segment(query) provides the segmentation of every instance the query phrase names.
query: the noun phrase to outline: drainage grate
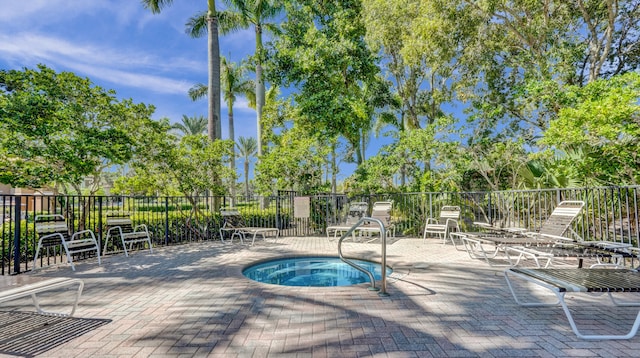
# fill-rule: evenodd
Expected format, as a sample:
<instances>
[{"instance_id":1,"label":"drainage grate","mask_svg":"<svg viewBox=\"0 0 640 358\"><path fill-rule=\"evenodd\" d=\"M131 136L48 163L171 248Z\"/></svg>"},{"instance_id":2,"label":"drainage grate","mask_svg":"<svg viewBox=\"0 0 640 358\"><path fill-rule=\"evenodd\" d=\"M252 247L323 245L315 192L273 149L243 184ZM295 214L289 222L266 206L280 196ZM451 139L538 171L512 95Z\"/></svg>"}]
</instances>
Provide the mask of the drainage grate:
<instances>
[{"instance_id":1,"label":"drainage grate","mask_svg":"<svg viewBox=\"0 0 640 358\"><path fill-rule=\"evenodd\" d=\"M91 319L71 317L57 317L25 312L0 312L0 354L7 354L28 357L32 357L47 351L110 322L108 319Z\"/></svg>"}]
</instances>

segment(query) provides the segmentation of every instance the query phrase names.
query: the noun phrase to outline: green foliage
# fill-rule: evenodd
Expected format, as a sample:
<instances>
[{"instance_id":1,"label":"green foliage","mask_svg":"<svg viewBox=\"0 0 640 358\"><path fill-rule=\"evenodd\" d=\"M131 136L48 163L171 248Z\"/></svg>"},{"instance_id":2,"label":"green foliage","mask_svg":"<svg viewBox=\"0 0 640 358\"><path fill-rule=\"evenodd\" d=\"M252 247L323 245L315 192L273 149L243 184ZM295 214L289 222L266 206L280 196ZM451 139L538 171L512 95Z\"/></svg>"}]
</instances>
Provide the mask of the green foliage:
<instances>
[{"instance_id":1,"label":"green foliage","mask_svg":"<svg viewBox=\"0 0 640 358\"><path fill-rule=\"evenodd\" d=\"M255 184L258 190L262 195L269 195L277 189L295 190L301 193L310 193L318 191L322 185L322 170L329 148L320 144L317 140L303 136L304 134L294 129L282 134L278 139L278 144L262 157L256 168Z\"/></svg>"},{"instance_id":2,"label":"green foliage","mask_svg":"<svg viewBox=\"0 0 640 358\"><path fill-rule=\"evenodd\" d=\"M227 165L233 143L228 140L218 140L211 142L203 135L189 135L182 137L176 146L171 137L159 135L147 138L147 151L137 153L133 163L134 172L133 179L128 179L125 183L135 184L129 188L129 193L135 192L146 186L153 188L160 195L171 194L172 191L176 191L185 196L190 197L202 194L208 191L210 195L220 195L225 193L225 189L222 183L225 179L236 179ZM144 186L136 185L143 182ZM124 191L120 188L120 193Z\"/></svg>"},{"instance_id":3,"label":"green foliage","mask_svg":"<svg viewBox=\"0 0 640 358\"><path fill-rule=\"evenodd\" d=\"M582 160L567 164L577 167L583 172L606 183L618 185L637 184L640 176L637 169L640 164L640 159L637 154L640 150L640 105L638 101L640 97L640 73L628 73L624 75L595 81L583 87L571 86L565 89L566 104L559 112L558 118L552 121L541 142L567 152L579 150L584 154Z\"/></svg>"},{"instance_id":4,"label":"green foliage","mask_svg":"<svg viewBox=\"0 0 640 358\"><path fill-rule=\"evenodd\" d=\"M363 85L377 81L376 76L379 71L375 64L375 58L364 41L365 28L362 21L360 1L346 0L320 3L308 0L286 2L287 20L282 24L283 32L279 38L275 40L269 52L271 65L268 79L282 87L297 85L300 91L292 95L301 121L296 123L313 136L324 139L343 136L354 149L359 164L362 160L361 141L365 132L371 127L372 111Z\"/></svg>"},{"instance_id":5,"label":"green foliage","mask_svg":"<svg viewBox=\"0 0 640 358\"><path fill-rule=\"evenodd\" d=\"M116 101L115 93L92 85L89 79L84 79L67 72L58 73L40 64L37 70L32 69L0 71L0 154L0 182L17 187L27 187L38 188L56 182L78 186L85 176L98 173L104 168L114 164L123 164L131 158L138 145L136 129L149 124L153 108L142 104L135 104L130 100Z\"/></svg>"},{"instance_id":6,"label":"green foliage","mask_svg":"<svg viewBox=\"0 0 640 358\"><path fill-rule=\"evenodd\" d=\"M192 135L205 133L207 132L208 124L207 118L203 116L196 116L190 117L186 115L182 115L181 122L175 123L172 125L172 129L178 130L184 135Z\"/></svg>"}]
</instances>

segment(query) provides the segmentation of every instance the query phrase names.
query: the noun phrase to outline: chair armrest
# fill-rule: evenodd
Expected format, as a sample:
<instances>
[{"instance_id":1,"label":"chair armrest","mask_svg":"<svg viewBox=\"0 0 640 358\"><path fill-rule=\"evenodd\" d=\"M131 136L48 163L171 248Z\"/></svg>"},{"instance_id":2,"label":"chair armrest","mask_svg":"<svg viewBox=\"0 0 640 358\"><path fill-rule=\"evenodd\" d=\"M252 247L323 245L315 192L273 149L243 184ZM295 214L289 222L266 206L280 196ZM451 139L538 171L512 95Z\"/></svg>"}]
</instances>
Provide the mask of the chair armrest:
<instances>
[{"instance_id":1,"label":"chair armrest","mask_svg":"<svg viewBox=\"0 0 640 358\"><path fill-rule=\"evenodd\" d=\"M448 220L447 218L445 225L448 227L453 227L451 226L459 227L458 224L458 220L450 218Z\"/></svg>"},{"instance_id":2,"label":"chair armrest","mask_svg":"<svg viewBox=\"0 0 640 358\"><path fill-rule=\"evenodd\" d=\"M107 231L107 235L110 235L112 230L117 230L121 236L122 232L122 230L120 226L114 226L110 227Z\"/></svg>"},{"instance_id":3,"label":"chair armrest","mask_svg":"<svg viewBox=\"0 0 640 358\"><path fill-rule=\"evenodd\" d=\"M438 224L438 220L434 218L428 218L426 222L426 225L434 224Z\"/></svg>"},{"instance_id":4,"label":"chair armrest","mask_svg":"<svg viewBox=\"0 0 640 358\"><path fill-rule=\"evenodd\" d=\"M87 230L82 230L74 233L71 237L71 240L75 240L76 238L77 237L85 234L89 234L94 241L96 240L95 235L93 231L89 229L85 229Z\"/></svg>"},{"instance_id":5,"label":"chair armrest","mask_svg":"<svg viewBox=\"0 0 640 358\"><path fill-rule=\"evenodd\" d=\"M148 229L146 224L139 224L134 227L134 232L138 232L139 228L141 233L143 231L147 233L148 233Z\"/></svg>"}]
</instances>

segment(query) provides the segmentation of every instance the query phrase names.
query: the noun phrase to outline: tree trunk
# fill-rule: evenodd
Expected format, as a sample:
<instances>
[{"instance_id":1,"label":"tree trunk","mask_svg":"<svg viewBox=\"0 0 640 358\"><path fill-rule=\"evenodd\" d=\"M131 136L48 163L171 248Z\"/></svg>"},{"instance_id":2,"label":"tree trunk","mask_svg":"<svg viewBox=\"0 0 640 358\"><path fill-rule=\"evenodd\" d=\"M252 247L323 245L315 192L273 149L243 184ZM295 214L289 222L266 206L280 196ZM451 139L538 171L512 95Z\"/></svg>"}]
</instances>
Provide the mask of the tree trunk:
<instances>
[{"instance_id":1,"label":"tree trunk","mask_svg":"<svg viewBox=\"0 0 640 358\"><path fill-rule=\"evenodd\" d=\"M255 26L256 38L256 97L257 127L257 156L259 161L263 153L262 124L262 117L263 107L265 103L265 89L262 66L262 54L263 50L262 41L262 30L259 24ZM260 208L263 209L266 207L266 202L263 197L260 201Z\"/></svg>"},{"instance_id":2,"label":"tree trunk","mask_svg":"<svg viewBox=\"0 0 640 358\"><path fill-rule=\"evenodd\" d=\"M218 33L218 28L217 15L215 9L215 0L208 0L209 10L207 15L208 29L208 119L208 135L210 140L221 139L220 103L220 93L221 89L220 82L220 55Z\"/></svg>"},{"instance_id":3,"label":"tree trunk","mask_svg":"<svg viewBox=\"0 0 640 358\"><path fill-rule=\"evenodd\" d=\"M234 125L233 102L229 99L228 108L228 118L229 134L229 138L233 143L230 159L230 168L232 173L236 174L235 155L235 146ZM231 195L230 202L232 207L235 207L236 191L236 182L235 178L232 178L230 189L230 197Z\"/></svg>"},{"instance_id":4,"label":"tree trunk","mask_svg":"<svg viewBox=\"0 0 640 358\"><path fill-rule=\"evenodd\" d=\"M217 14L215 6L215 0L208 0L208 10L207 14L208 32L208 135L210 140L213 141L217 139L221 139L221 122L220 107L221 96L220 73L220 54L218 32L218 23ZM211 205L216 212L221 204L219 196L214 196Z\"/></svg>"},{"instance_id":5,"label":"tree trunk","mask_svg":"<svg viewBox=\"0 0 640 358\"><path fill-rule=\"evenodd\" d=\"M336 194L337 190L337 174L338 170L336 160L336 144L334 143L332 144L331 159L331 192Z\"/></svg>"},{"instance_id":6,"label":"tree trunk","mask_svg":"<svg viewBox=\"0 0 640 358\"><path fill-rule=\"evenodd\" d=\"M257 123L257 149L258 161L263 153L262 128L262 117L263 107L265 103L265 88L263 76L262 61L262 30L259 24L255 26L256 38L256 59L257 57L256 66L256 101Z\"/></svg>"},{"instance_id":7,"label":"tree trunk","mask_svg":"<svg viewBox=\"0 0 640 358\"><path fill-rule=\"evenodd\" d=\"M249 187L248 183L249 171L249 162L250 161L246 160L244 162L244 174L245 192L245 196L248 201L249 199Z\"/></svg>"}]
</instances>

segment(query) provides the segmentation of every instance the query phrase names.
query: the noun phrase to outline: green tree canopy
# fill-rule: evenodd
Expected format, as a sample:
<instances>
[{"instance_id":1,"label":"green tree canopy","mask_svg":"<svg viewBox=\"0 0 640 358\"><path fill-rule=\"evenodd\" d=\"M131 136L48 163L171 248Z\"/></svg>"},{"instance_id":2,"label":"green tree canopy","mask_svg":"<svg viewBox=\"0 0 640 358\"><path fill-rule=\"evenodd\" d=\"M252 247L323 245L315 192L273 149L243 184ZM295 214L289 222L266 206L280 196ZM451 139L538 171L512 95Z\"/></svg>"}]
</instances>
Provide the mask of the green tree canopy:
<instances>
[{"instance_id":1,"label":"green tree canopy","mask_svg":"<svg viewBox=\"0 0 640 358\"><path fill-rule=\"evenodd\" d=\"M115 93L93 85L90 80L68 72L57 73L42 64L37 69L11 70L0 71L0 174L0 182L14 186L36 188L57 183L73 185L77 191L84 177L94 174L111 165L126 163L140 147L138 136L146 128L156 128L150 117L154 110L152 106L133 103L130 99L116 100Z\"/></svg>"}]
</instances>

